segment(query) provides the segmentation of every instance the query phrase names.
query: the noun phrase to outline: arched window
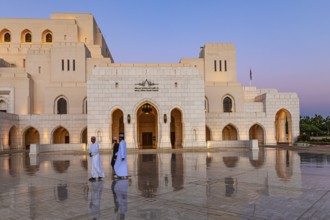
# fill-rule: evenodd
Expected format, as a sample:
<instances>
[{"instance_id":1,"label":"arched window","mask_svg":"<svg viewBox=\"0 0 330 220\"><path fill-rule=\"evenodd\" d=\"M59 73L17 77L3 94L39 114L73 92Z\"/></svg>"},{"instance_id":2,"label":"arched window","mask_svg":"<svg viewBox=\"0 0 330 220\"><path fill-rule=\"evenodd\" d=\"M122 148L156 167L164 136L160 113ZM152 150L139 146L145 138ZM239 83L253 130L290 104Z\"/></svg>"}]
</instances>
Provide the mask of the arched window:
<instances>
[{"instance_id":1,"label":"arched window","mask_svg":"<svg viewBox=\"0 0 330 220\"><path fill-rule=\"evenodd\" d=\"M46 43L52 43L53 39L52 38L52 34L51 33L47 33L46 36Z\"/></svg>"},{"instance_id":2,"label":"arched window","mask_svg":"<svg viewBox=\"0 0 330 220\"><path fill-rule=\"evenodd\" d=\"M27 30L22 31L21 38L21 42L24 43L32 43L32 34L30 30L26 29Z\"/></svg>"},{"instance_id":3,"label":"arched window","mask_svg":"<svg viewBox=\"0 0 330 220\"><path fill-rule=\"evenodd\" d=\"M47 29L43 31L42 34L42 43L44 43L49 44L53 42L53 35L52 31L51 31L48 29Z\"/></svg>"},{"instance_id":4,"label":"arched window","mask_svg":"<svg viewBox=\"0 0 330 220\"><path fill-rule=\"evenodd\" d=\"M11 34L9 30L8 29L4 29L0 31L0 43L10 43L11 41Z\"/></svg>"},{"instance_id":5,"label":"arched window","mask_svg":"<svg viewBox=\"0 0 330 220\"><path fill-rule=\"evenodd\" d=\"M4 42L11 42L11 37L10 32L9 34L8 32L4 34Z\"/></svg>"},{"instance_id":6,"label":"arched window","mask_svg":"<svg viewBox=\"0 0 330 220\"><path fill-rule=\"evenodd\" d=\"M25 36L25 42L27 43L31 43L32 41L32 35L30 33L26 33Z\"/></svg>"},{"instance_id":7,"label":"arched window","mask_svg":"<svg viewBox=\"0 0 330 220\"><path fill-rule=\"evenodd\" d=\"M230 97L226 97L223 101L223 111L226 112L232 112L233 109L231 108L233 107L232 103L232 99Z\"/></svg>"},{"instance_id":8,"label":"arched window","mask_svg":"<svg viewBox=\"0 0 330 220\"><path fill-rule=\"evenodd\" d=\"M67 100L63 97L59 97L55 102L55 106L56 114L67 114Z\"/></svg>"}]
</instances>

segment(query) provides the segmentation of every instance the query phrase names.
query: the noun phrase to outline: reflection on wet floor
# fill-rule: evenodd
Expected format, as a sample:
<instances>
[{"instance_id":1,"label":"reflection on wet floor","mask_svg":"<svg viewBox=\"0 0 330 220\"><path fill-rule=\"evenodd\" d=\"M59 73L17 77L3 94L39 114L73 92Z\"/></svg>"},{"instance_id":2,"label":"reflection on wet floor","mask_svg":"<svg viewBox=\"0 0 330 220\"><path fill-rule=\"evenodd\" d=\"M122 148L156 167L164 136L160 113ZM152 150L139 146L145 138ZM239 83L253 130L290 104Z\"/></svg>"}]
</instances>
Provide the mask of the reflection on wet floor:
<instances>
[{"instance_id":1,"label":"reflection on wet floor","mask_svg":"<svg viewBox=\"0 0 330 220\"><path fill-rule=\"evenodd\" d=\"M236 218L249 219L260 218L295 219L300 218L329 219L330 201L329 187L330 177L330 156L323 154L299 153L288 150L262 148L258 151L194 152L148 154L128 154L129 180L113 180L110 162L112 156L108 154L101 154L102 164L106 174L105 180L91 183L87 181L90 175L90 169L89 158L84 155L48 155L32 156L22 153L7 155L0 155L0 213L4 219L112 219L159 219L163 218L180 219Z\"/></svg>"}]
</instances>

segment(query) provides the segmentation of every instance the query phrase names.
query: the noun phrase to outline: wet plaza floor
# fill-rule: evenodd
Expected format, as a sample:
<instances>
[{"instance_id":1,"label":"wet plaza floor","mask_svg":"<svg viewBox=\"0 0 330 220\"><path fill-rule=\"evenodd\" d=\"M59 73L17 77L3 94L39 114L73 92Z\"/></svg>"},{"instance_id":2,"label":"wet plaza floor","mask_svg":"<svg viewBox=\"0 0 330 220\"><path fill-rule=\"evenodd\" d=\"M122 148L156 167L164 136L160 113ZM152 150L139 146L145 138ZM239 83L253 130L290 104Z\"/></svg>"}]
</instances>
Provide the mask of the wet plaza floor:
<instances>
[{"instance_id":1,"label":"wet plaza floor","mask_svg":"<svg viewBox=\"0 0 330 220\"><path fill-rule=\"evenodd\" d=\"M101 159L106 175L104 181L89 182L90 172L89 158L85 155L69 155L59 154L43 155L31 157L26 153L6 154L0 155L0 219L183 219L330 219L330 155L305 153L299 153L287 150L270 148L262 149L258 151L193 152L173 153L144 154L134 153L128 154L129 180L113 180L110 162L111 154L102 154Z\"/></svg>"}]
</instances>

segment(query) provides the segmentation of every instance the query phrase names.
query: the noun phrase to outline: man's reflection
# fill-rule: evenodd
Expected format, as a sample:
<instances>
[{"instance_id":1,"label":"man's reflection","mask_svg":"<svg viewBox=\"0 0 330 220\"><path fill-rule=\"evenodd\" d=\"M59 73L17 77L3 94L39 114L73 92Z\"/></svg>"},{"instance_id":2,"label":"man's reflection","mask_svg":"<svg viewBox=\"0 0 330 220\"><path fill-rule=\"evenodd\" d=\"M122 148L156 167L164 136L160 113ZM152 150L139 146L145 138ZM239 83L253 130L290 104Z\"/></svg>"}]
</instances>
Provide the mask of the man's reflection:
<instances>
[{"instance_id":1,"label":"man's reflection","mask_svg":"<svg viewBox=\"0 0 330 220\"><path fill-rule=\"evenodd\" d=\"M128 184L128 180L126 179L120 179L122 180L117 180L112 182L112 186L111 187L113 194L114 198L115 212L119 218L120 219L125 219L125 214L127 211L127 202Z\"/></svg>"},{"instance_id":2,"label":"man's reflection","mask_svg":"<svg viewBox=\"0 0 330 220\"><path fill-rule=\"evenodd\" d=\"M98 219L100 216L100 211L101 199L103 187L103 181L97 181L91 183L91 199L89 207L90 211L90 215L94 218L92 219Z\"/></svg>"}]
</instances>

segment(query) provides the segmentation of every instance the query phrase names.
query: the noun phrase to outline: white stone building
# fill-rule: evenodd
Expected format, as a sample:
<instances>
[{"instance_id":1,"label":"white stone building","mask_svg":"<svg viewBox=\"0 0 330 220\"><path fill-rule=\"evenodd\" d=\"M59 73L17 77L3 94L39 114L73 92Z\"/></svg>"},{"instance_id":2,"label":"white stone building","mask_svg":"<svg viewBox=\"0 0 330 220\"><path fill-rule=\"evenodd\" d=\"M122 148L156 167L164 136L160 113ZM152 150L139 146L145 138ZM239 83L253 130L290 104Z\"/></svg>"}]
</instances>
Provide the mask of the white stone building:
<instances>
[{"instance_id":1,"label":"white stone building","mask_svg":"<svg viewBox=\"0 0 330 220\"><path fill-rule=\"evenodd\" d=\"M124 132L129 148L162 148L238 146L248 140L255 139L261 144L293 143L299 134L299 99L296 93L280 93L274 89L258 89L254 87L244 87L236 80L236 50L233 44L219 43L206 43L197 58L181 59L178 64L119 64L115 63L99 28L91 14L63 14L52 14L51 19L0 19L0 150L28 148L30 144L72 144L87 143L91 136L96 136L103 149L110 149L111 139Z\"/></svg>"}]
</instances>

